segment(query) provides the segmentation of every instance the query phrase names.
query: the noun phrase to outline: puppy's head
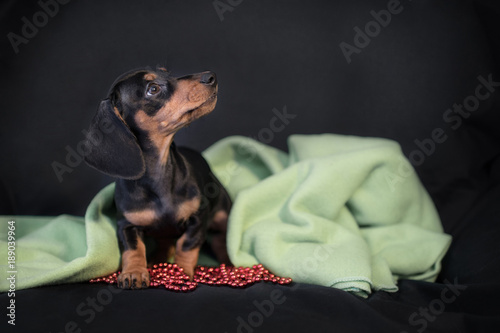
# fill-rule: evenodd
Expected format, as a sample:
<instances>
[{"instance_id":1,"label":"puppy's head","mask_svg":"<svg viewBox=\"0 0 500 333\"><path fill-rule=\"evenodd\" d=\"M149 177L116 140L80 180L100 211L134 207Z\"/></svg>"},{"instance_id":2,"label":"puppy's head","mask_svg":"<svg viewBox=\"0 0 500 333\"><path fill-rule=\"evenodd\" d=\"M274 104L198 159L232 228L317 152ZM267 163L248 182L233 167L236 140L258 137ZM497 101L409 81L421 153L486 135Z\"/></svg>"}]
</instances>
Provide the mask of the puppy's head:
<instances>
[{"instance_id":1,"label":"puppy's head","mask_svg":"<svg viewBox=\"0 0 500 333\"><path fill-rule=\"evenodd\" d=\"M158 126L157 130L164 134L174 133L194 120L212 111L216 105L217 97L217 80L214 72L206 72L175 78L165 70L160 69L155 71L149 70L139 70L124 74L116 80L108 95L116 111L131 128L135 126L139 129L151 131L154 125Z\"/></svg>"},{"instance_id":2,"label":"puppy's head","mask_svg":"<svg viewBox=\"0 0 500 333\"><path fill-rule=\"evenodd\" d=\"M217 80L214 72L204 72L176 78L163 69L153 70L141 69L126 73L119 77L111 87L108 98L102 101L88 131L87 138L87 147L93 147L85 157L85 161L91 166L112 176L129 179L136 179L141 177L145 171L143 149L156 149L159 156L163 153L165 143L170 144L173 134L191 122L209 113L214 109L217 99Z\"/></svg>"}]
</instances>

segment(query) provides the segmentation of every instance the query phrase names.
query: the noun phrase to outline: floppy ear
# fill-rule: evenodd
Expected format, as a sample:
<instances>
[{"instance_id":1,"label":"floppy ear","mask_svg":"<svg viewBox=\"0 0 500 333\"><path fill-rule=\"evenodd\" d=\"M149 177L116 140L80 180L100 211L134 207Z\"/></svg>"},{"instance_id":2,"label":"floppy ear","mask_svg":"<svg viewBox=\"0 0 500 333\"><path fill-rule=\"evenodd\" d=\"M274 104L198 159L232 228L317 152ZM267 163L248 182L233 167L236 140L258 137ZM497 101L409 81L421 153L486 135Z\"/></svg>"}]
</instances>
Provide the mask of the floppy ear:
<instances>
[{"instance_id":1,"label":"floppy ear","mask_svg":"<svg viewBox=\"0 0 500 333\"><path fill-rule=\"evenodd\" d=\"M122 119L114 111L113 106L108 98L100 102L97 112L91 122L91 124L86 136L86 142L85 146L91 148L84 158L87 164L102 172L115 177L130 179L136 179L141 177L145 171L145 164L143 155L136 138Z\"/></svg>"}]
</instances>

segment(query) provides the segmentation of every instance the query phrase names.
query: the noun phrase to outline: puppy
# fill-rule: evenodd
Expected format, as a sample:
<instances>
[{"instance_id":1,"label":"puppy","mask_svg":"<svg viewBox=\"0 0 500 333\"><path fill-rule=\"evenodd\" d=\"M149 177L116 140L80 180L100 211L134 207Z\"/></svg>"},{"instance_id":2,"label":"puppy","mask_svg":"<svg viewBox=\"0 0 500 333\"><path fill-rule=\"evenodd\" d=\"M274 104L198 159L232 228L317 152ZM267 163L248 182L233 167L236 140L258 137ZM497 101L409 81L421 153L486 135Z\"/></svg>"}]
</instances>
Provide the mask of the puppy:
<instances>
[{"instance_id":1,"label":"puppy","mask_svg":"<svg viewBox=\"0 0 500 333\"><path fill-rule=\"evenodd\" d=\"M209 230L216 232L211 242L218 261L229 263L225 245L225 234L231 201L226 191L211 171L207 163L199 153L187 148L176 147L173 140L175 133L193 121L211 112L216 105L218 88L216 74L209 71L177 78L172 77L166 70L138 69L120 76L111 87L108 98L101 102L89 128L87 140L98 135L103 136L99 143L84 158L89 165L106 174L116 177L115 201L117 209L117 231L122 253L122 268L118 280L119 287L126 289L138 289L149 287L148 265L146 255L145 237L151 237L156 243L156 254L150 263L165 262L169 256L174 256L175 261L192 280L200 249ZM102 124L106 124L106 131L102 131Z\"/></svg>"}]
</instances>

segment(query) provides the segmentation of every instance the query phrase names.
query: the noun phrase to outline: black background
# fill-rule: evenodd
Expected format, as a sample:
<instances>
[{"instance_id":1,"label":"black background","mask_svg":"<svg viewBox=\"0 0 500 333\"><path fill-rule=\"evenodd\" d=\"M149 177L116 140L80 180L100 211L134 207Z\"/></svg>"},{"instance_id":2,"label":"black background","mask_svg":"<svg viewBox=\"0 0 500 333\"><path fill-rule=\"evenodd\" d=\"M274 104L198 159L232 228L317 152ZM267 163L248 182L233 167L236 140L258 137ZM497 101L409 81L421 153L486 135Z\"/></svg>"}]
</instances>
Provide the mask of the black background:
<instances>
[{"instance_id":1,"label":"black background","mask_svg":"<svg viewBox=\"0 0 500 333\"><path fill-rule=\"evenodd\" d=\"M93 194L110 180L81 163L59 181L52 167L54 160L66 165L67 146L75 150L99 103L116 77L127 70L145 66L165 66L176 76L210 69L217 73L220 84L219 102L215 112L178 133L176 143L201 150L227 135L258 136L260 130L269 126L273 107L298 116L282 131L275 135L269 144L286 150L286 139L290 134L329 133L384 137L397 140L408 154L418 148L413 140L430 138L433 128L444 128L449 138L417 168L426 186L434 193L435 188L459 178L465 182L479 163L491 160L498 149L495 127L498 123L498 113L489 112L498 102L498 94L482 103L467 124L454 131L442 119L444 112L473 93L478 83L476 76L493 73L498 50L498 30L488 29L494 21L480 21L485 17L496 18L491 9L470 1L401 1L399 14L392 15L389 25L381 30L359 54L353 53L348 64L339 45L344 41L354 46L355 26L363 28L373 18L370 12L387 9L387 1L244 1L219 16L212 1L191 1L97 2L71 1L58 9L26 44L20 44L17 55L7 37L7 33L22 34L24 16L33 24L33 16L42 9L36 1L9 1L3 3L0 92L1 97L0 150L5 158L0 166L4 197L1 208L2 213L55 215L65 213L82 215ZM470 150L471 139L480 144Z\"/></svg>"},{"instance_id":2,"label":"black background","mask_svg":"<svg viewBox=\"0 0 500 333\"><path fill-rule=\"evenodd\" d=\"M340 45L344 42L354 46L355 27L361 28L374 19L371 13L387 9L388 0L338 1L314 0L309 1L221 0L225 3L237 4L220 16L214 7L214 1L92 1L74 0L61 6L16 53L8 37L10 32L21 36L25 17L30 23L41 9L37 1L2 1L0 7L0 67L0 214L38 215L83 214L90 200L111 179L81 163L59 181L53 169L53 161L66 165L67 146L75 150L99 103L116 77L127 70L145 66L165 66L176 76L208 70L217 72L219 83L219 99L215 111L176 134L176 143L202 150L230 134L258 137L263 128L268 128L275 108L297 116L267 144L286 150L286 138L292 134L330 133L391 138L399 142L407 156L424 156L414 166L437 206L446 231L454 236L454 241L445 261L439 282L456 280L469 286L458 302L453 304L427 331L451 331L476 327L477 333L497 321L498 305L491 300L498 295L500 212L498 207L500 171L500 95L498 88L455 129L443 117L448 109L474 95L481 77L500 81L498 69L500 53L500 8L496 0L400 0L400 11L347 62ZM337 325L342 332L369 327L374 331L398 331L408 326L408 315L438 296L444 285L405 281L401 292L391 295L378 293L365 302L335 290L304 286L301 292L287 294L291 300L265 329L277 329L278 321L300 309L302 300L311 307L310 298L313 294L324 307L312 311L301 327L318 322L320 328ZM36 313L48 293L56 293L52 301L60 304L54 331L64 325L64 309L73 309L92 290L78 289L70 302L56 288L20 292L19 300L35 297L39 302L22 305L26 314ZM448 139L426 154L417 142L429 142L435 129L442 129ZM252 308L251 298L239 297L230 301L237 314ZM142 300L143 293L133 295L124 293L119 306ZM341 299L352 312L331 313L342 308L334 298ZM116 318L116 312L99 318ZM154 306L167 301L155 298ZM190 297L208 297L202 292ZM358 321L367 312L370 319ZM255 292L266 288L256 286Z\"/></svg>"}]
</instances>

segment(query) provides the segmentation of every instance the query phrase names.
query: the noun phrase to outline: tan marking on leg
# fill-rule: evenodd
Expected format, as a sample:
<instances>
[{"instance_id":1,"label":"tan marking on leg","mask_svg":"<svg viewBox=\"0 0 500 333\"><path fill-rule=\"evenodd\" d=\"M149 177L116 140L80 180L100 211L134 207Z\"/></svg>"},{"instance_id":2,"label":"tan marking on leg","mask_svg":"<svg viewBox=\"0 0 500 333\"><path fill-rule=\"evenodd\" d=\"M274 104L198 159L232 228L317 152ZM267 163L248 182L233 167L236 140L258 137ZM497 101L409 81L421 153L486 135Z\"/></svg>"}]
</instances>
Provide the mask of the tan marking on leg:
<instances>
[{"instance_id":1,"label":"tan marking on leg","mask_svg":"<svg viewBox=\"0 0 500 333\"><path fill-rule=\"evenodd\" d=\"M226 242L227 231L228 213L224 210L218 210L215 214L213 219L208 228L217 232L212 238L211 247L218 261L222 263L231 264L227 251L227 240Z\"/></svg>"},{"instance_id":2,"label":"tan marking on leg","mask_svg":"<svg viewBox=\"0 0 500 333\"><path fill-rule=\"evenodd\" d=\"M192 280L194 276L194 270L197 264L199 255L200 248L198 247L187 251L183 251L182 247L187 236L185 234L179 238L176 244L175 262L178 266L182 267L184 271L190 278Z\"/></svg>"},{"instance_id":3,"label":"tan marking on leg","mask_svg":"<svg viewBox=\"0 0 500 333\"><path fill-rule=\"evenodd\" d=\"M194 198L187 200L183 202L177 207L176 216L176 220L179 221L184 221L189 219L189 217L198 211L200 204L200 198L198 197L194 197Z\"/></svg>"},{"instance_id":4,"label":"tan marking on leg","mask_svg":"<svg viewBox=\"0 0 500 333\"><path fill-rule=\"evenodd\" d=\"M149 285L149 273L147 269L146 254L145 246L142 240L138 237L137 241L137 245L136 249L125 250L122 254L122 270L118 278L118 285L126 289L138 289L150 286Z\"/></svg>"},{"instance_id":5,"label":"tan marking on leg","mask_svg":"<svg viewBox=\"0 0 500 333\"><path fill-rule=\"evenodd\" d=\"M174 259L175 261L176 246L175 241L172 240L172 243L170 244L169 245L166 252L167 260Z\"/></svg>"},{"instance_id":6,"label":"tan marking on leg","mask_svg":"<svg viewBox=\"0 0 500 333\"><path fill-rule=\"evenodd\" d=\"M153 223L158 220L157 212L153 209L143 209L145 210L136 211L132 211L124 212L123 214L126 219L131 223L135 225L142 226L147 226Z\"/></svg>"},{"instance_id":7,"label":"tan marking on leg","mask_svg":"<svg viewBox=\"0 0 500 333\"><path fill-rule=\"evenodd\" d=\"M223 210L220 210L215 213L211 223L210 224L210 228L216 230L225 232L227 229L228 215L227 211Z\"/></svg>"}]
</instances>

